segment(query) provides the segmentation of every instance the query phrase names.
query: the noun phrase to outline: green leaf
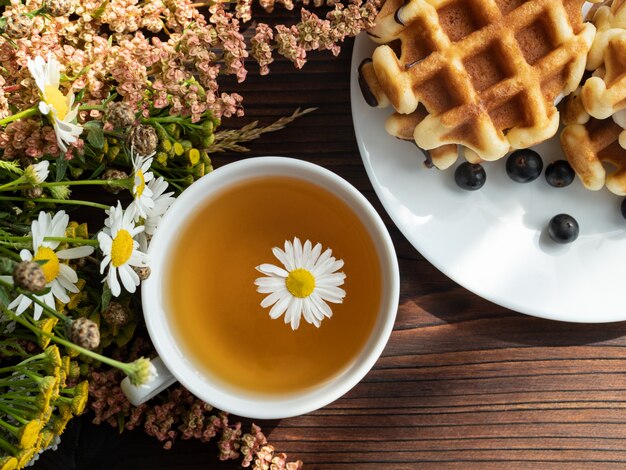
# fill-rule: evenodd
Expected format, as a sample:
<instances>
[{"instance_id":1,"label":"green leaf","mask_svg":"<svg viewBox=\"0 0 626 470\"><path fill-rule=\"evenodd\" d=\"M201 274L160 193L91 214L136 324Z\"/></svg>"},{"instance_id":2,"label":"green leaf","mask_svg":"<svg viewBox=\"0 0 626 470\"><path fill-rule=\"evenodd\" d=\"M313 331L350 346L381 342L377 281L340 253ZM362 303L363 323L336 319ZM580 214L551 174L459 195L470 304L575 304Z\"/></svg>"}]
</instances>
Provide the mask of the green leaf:
<instances>
[{"instance_id":1,"label":"green leaf","mask_svg":"<svg viewBox=\"0 0 626 470\"><path fill-rule=\"evenodd\" d=\"M0 274L9 275L11 274L14 268L14 266L15 262L12 260L8 258L4 257L0 258Z\"/></svg>"},{"instance_id":2,"label":"green leaf","mask_svg":"<svg viewBox=\"0 0 626 470\"><path fill-rule=\"evenodd\" d=\"M103 287L102 298L101 296L102 311L105 311L108 307L112 297L112 293L109 286L105 283Z\"/></svg>"},{"instance_id":3,"label":"green leaf","mask_svg":"<svg viewBox=\"0 0 626 470\"><path fill-rule=\"evenodd\" d=\"M0 306L4 308L8 306L10 302L10 298L8 293L5 288L4 286L0 287Z\"/></svg>"},{"instance_id":4,"label":"green leaf","mask_svg":"<svg viewBox=\"0 0 626 470\"><path fill-rule=\"evenodd\" d=\"M95 169L90 178L91 179L95 179L99 177L105 170L106 169L106 165L103 163L102 163Z\"/></svg>"},{"instance_id":5,"label":"green leaf","mask_svg":"<svg viewBox=\"0 0 626 470\"><path fill-rule=\"evenodd\" d=\"M56 175L55 177L56 183L64 179L69 164L69 160L66 160L64 156L62 155L57 158L56 163Z\"/></svg>"},{"instance_id":6,"label":"green leaf","mask_svg":"<svg viewBox=\"0 0 626 470\"><path fill-rule=\"evenodd\" d=\"M87 134L87 141L94 147L101 150L104 146L104 135L103 130L99 127L90 127Z\"/></svg>"},{"instance_id":7,"label":"green leaf","mask_svg":"<svg viewBox=\"0 0 626 470\"><path fill-rule=\"evenodd\" d=\"M92 121L88 121L83 124L83 128L89 130L95 128L101 128L101 124L100 122L95 120L90 120Z\"/></svg>"},{"instance_id":8,"label":"green leaf","mask_svg":"<svg viewBox=\"0 0 626 470\"><path fill-rule=\"evenodd\" d=\"M16 161L0 160L0 169L13 173L20 175L24 172L23 171L20 167L19 163L16 159Z\"/></svg>"},{"instance_id":9,"label":"green leaf","mask_svg":"<svg viewBox=\"0 0 626 470\"><path fill-rule=\"evenodd\" d=\"M81 102L83 98L85 93L85 88L81 89L75 97L75 102L79 103ZM82 71L81 71L76 78L82 74L84 72Z\"/></svg>"},{"instance_id":10,"label":"green leaf","mask_svg":"<svg viewBox=\"0 0 626 470\"><path fill-rule=\"evenodd\" d=\"M35 264L36 262L40 267L46 264L49 260L47 259L37 259L39 260L34 260Z\"/></svg>"}]
</instances>

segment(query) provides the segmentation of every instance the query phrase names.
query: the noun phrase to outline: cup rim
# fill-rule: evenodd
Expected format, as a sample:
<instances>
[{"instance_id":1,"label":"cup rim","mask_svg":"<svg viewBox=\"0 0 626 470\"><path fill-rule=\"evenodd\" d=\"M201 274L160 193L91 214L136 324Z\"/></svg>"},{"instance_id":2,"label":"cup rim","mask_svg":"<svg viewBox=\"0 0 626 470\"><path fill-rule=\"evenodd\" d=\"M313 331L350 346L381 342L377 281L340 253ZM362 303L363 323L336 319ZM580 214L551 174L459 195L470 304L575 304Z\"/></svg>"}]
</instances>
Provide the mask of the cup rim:
<instances>
[{"instance_id":1,"label":"cup rim","mask_svg":"<svg viewBox=\"0 0 626 470\"><path fill-rule=\"evenodd\" d=\"M221 166L197 181L183 192L174 202L161 221L151 241L148 253L151 259L152 274L142 285L142 304L146 325L151 339L161 359L177 380L194 395L221 410L240 416L257 419L278 419L305 414L323 407L341 397L363 379L378 359L387 343L394 325L399 301L399 268L393 243L384 223L372 205L354 186L333 172L319 165L289 157L264 156L244 159ZM209 194L214 194L234 183L261 176L269 176L275 174L304 179L322 186L350 205L367 228L378 251L384 285L379 317L367 343L358 354L354 364L345 371L318 387L289 395L266 396L257 394L248 396L229 390L220 389L220 384L211 384L201 371L193 368L191 363L181 360L185 353L175 344L176 339L168 330L168 323L160 293L161 279L167 263L154 254L169 246L177 223L195 208L203 204Z\"/></svg>"}]
</instances>

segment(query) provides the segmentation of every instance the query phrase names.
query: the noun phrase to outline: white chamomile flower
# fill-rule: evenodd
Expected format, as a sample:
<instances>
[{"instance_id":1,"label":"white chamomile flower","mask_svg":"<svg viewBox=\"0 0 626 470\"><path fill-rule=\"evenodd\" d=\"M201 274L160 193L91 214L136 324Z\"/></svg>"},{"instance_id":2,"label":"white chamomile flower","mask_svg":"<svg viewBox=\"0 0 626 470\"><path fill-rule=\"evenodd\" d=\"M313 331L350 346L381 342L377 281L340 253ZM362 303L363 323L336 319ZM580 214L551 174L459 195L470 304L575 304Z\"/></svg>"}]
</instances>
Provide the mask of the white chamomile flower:
<instances>
[{"instance_id":1,"label":"white chamomile flower","mask_svg":"<svg viewBox=\"0 0 626 470\"><path fill-rule=\"evenodd\" d=\"M134 149L131 150L133 164L134 182L132 191L134 198L133 202L129 206L127 210L133 213L134 220L137 221L141 218L146 218L149 211L154 208L155 204L151 187L147 183L153 180L154 176L152 172L149 171L153 161L153 157L154 153L148 156L140 156L135 154Z\"/></svg>"},{"instance_id":2,"label":"white chamomile flower","mask_svg":"<svg viewBox=\"0 0 626 470\"><path fill-rule=\"evenodd\" d=\"M99 247L105 256L101 263L100 270L103 274L108 265L108 272L106 278L102 281L108 284L114 297L120 296L121 290L118 275L125 289L131 293L135 292L136 288L140 283L139 277L132 267L147 267L149 257L138 249L139 243L133 238L144 230L144 226L135 226L133 219L133 212L129 210L124 211L119 200L118 205L107 211L109 217L105 224L105 229L98 234Z\"/></svg>"},{"instance_id":3,"label":"white chamomile flower","mask_svg":"<svg viewBox=\"0 0 626 470\"><path fill-rule=\"evenodd\" d=\"M82 246L55 251L61 242L44 240L48 237L64 237L70 217L63 211L59 211L52 217L48 213L41 211L37 220L33 221L31 227L33 246L33 253L25 249L20 252L21 259L25 261L46 261L41 267L47 283L46 287L51 290L41 296L35 296L41 301L50 307L55 308L55 298L64 303L71 301L66 292L76 293L80 291L75 285L78 280L76 272L68 265L60 262L60 260L68 260L80 258L90 255L95 249L90 246ZM31 299L23 295L19 295L8 307L14 310L16 314L21 314L33 303ZM43 310L42 305L34 304L34 318L39 319Z\"/></svg>"},{"instance_id":4,"label":"white chamomile flower","mask_svg":"<svg viewBox=\"0 0 626 470\"><path fill-rule=\"evenodd\" d=\"M346 275L342 272L337 272L344 264L343 260L336 260L332 255L332 249L326 249L322 254L322 245L318 242L314 247L308 239L303 246L297 236L292 242L285 240L284 251L276 247L272 249L274 256L283 264L284 268L270 264L262 264L255 269L268 276L255 279L258 293L268 294L261 303L263 309L273 305L269 313L273 320L285 314L284 321L291 324L293 331L299 327L301 316L309 323L319 327L324 317L332 317L332 310L326 302L342 303L346 293L339 285L343 285Z\"/></svg>"},{"instance_id":5,"label":"white chamomile flower","mask_svg":"<svg viewBox=\"0 0 626 470\"><path fill-rule=\"evenodd\" d=\"M67 145L75 142L82 131L82 126L75 124L78 111L78 107L72 108L75 98L73 93L69 91L67 95L63 95L59 88L60 84L60 63L49 53L47 62L40 56L28 60L27 66L41 93L42 100L39 104L39 109L41 113L48 116L54 128L57 139L57 144L63 153L67 151Z\"/></svg>"},{"instance_id":6,"label":"white chamomile flower","mask_svg":"<svg viewBox=\"0 0 626 470\"><path fill-rule=\"evenodd\" d=\"M168 188L168 184L161 176L147 183L147 188L151 190L154 203L154 207L148 210L144 222L144 232L138 234L137 238L141 248L144 252L147 248L148 242L148 237L154 234L160 221L165 213L175 200L173 196L174 192L165 192Z\"/></svg>"},{"instance_id":7,"label":"white chamomile flower","mask_svg":"<svg viewBox=\"0 0 626 470\"><path fill-rule=\"evenodd\" d=\"M47 178L49 174L49 161L46 160L30 165L24 170L24 175L26 179L29 183L34 185L38 185L44 182Z\"/></svg>"}]
</instances>

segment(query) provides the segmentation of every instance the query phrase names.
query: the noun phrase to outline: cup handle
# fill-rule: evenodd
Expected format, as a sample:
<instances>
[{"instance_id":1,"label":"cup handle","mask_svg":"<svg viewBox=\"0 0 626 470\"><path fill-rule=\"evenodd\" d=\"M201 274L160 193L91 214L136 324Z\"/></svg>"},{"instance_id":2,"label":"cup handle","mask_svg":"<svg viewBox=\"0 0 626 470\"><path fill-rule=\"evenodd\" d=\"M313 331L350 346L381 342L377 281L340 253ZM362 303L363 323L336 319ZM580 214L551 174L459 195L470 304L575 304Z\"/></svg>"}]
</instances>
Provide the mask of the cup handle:
<instances>
[{"instance_id":1,"label":"cup handle","mask_svg":"<svg viewBox=\"0 0 626 470\"><path fill-rule=\"evenodd\" d=\"M154 357L151 361L157 372L157 376L150 381L140 386L136 386L131 383L128 377L124 378L121 383L121 389L131 403L135 406L137 406L149 400L168 387L177 381L175 377L170 372L166 367L160 357Z\"/></svg>"}]
</instances>

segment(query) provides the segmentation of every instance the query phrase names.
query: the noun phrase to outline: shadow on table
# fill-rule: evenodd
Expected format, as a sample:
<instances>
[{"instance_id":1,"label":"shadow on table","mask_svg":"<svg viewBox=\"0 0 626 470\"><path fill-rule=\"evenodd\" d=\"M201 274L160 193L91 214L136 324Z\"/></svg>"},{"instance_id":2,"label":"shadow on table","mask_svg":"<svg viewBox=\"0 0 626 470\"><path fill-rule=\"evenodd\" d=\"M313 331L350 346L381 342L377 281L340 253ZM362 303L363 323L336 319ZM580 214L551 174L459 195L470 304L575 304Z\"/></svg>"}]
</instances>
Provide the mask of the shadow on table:
<instances>
[{"instance_id":1,"label":"shadow on table","mask_svg":"<svg viewBox=\"0 0 626 470\"><path fill-rule=\"evenodd\" d=\"M481 298L479 305L473 304L468 311L463 312L439 309L432 309L428 312L437 318L462 330L467 335L485 337L500 343L516 343L531 346L570 346L600 343L604 345L610 345L613 340L626 336L626 321L610 323L575 323L550 320L534 317L509 310Z\"/></svg>"}]
</instances>

